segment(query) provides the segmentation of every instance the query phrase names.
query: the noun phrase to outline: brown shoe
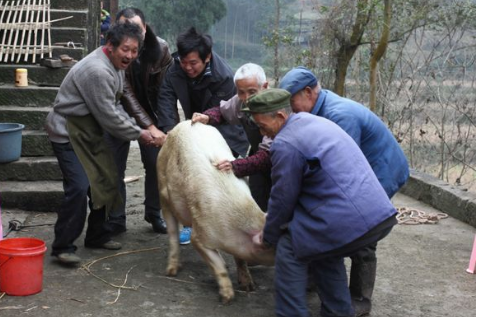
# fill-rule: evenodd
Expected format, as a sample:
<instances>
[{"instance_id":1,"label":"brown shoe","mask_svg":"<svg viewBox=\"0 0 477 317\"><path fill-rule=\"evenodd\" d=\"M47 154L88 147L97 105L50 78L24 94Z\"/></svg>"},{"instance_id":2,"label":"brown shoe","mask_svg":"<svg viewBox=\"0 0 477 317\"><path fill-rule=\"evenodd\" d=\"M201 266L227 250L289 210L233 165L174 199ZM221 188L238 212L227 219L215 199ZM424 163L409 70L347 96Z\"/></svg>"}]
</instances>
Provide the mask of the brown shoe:
<instances>
[{"instance_id":1,"label":"brown shoe","mask_svg":"<svg viewBox=\"0 0 477 317\"><path fill-rule=\"evenodd\" d=\"M81 262L81 258L75 254L73 253L61 253L57 255L56 256L59 262L70 265L77 264Z\"/></svg>"},{"instance_id":2,"label":"brown shoe","mask_svg":"<svg viewBox=\"0 0 477 317\"><path fill-rule=\"evenodd\" d=\"M85 247L90 248L100 248L108 250L118 250L122 248L122 247L121 243L111 240L107 242L106 243L97 245L95 244L85 244Z\"/></svg>"}]
</instances>

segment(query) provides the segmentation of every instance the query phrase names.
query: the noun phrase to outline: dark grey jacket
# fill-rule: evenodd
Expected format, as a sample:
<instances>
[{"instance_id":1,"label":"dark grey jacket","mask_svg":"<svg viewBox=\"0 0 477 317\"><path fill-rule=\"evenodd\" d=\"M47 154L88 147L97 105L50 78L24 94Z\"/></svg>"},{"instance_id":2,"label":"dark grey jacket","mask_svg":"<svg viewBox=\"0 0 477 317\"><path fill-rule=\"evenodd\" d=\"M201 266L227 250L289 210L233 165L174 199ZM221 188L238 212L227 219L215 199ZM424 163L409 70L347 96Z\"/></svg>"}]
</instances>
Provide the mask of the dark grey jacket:
<instances>
[{"instance_id":1,"label":"dark grey jacket","mask_svg":"<svg viewBox=\"0 0 477 317\"><path fill-rule=\"evenodd\" d=\"M158 127L162 130L166 132L172 129L179 121L177 102L179 100L186 119L191 119L193 112L203 112L212 107L219 106L221 100L227 100L233 97L236 91L233 79L233 72L229 65L219 56L213 52L211 60L211 76L204 76L200 83L193 84L181 67L177 53L173 54L174 62L169 68L161 87L160 92L157 111L158 117ZM224 137L231 149L245 157L249 144L243 128L237 125L226 125L217 127Z\"/></svg>"}]
</instances>

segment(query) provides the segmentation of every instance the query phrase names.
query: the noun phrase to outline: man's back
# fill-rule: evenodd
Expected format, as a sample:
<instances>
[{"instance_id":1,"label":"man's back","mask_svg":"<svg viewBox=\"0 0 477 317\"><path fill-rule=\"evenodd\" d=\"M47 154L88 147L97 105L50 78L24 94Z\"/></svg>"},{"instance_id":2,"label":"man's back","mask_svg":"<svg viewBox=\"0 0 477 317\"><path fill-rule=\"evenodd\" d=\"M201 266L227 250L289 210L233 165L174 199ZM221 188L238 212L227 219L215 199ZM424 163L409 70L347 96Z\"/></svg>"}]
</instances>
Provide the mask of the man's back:
<instances>
[{"instance_id":1,"label":"man's back","mask_svg":"<svg viewBox=\"0 0 477 317\"><path fill-rule=\"evenodd\" d=\"M288 220L295 251L298 256L304 257L332 250L351 242L394 214L395 210L358 146L344 131L331 121L305 113L300 113L291 116L275 138L271 146L272 176L274 187L270 201L268 217L272 216L272 210L280 210L281 217L291 216ZM269 218L268 222L273 223L274 218ZM313 245L306 242L314 240Z\"/></svg>"},{"instance_id":2,"label":"man's back","mask_svg":"<svg viewBox=\"0 0 477 317\"><path fill-rule=\"evenodd\" d=\"M409 170L407 160L400 146L392 134L379 117L378 117L366 107L352 100L340 96L328 90L321 90L316 104L312 113L330 120L336 123L352 137L361 149L362 151L389 197L392 197L407 180L409 176Z\"/></svg>"}]
</instances>

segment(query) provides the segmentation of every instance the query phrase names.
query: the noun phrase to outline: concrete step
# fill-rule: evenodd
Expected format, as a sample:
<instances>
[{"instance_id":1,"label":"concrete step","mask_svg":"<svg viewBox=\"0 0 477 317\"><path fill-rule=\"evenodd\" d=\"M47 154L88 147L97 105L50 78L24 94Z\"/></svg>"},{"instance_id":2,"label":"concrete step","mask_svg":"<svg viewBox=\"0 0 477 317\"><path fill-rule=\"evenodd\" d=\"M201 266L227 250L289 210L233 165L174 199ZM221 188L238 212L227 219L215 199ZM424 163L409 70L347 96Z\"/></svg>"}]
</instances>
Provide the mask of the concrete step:
<instances>
[{"instance_id":1,"label":"concrete step","mask_svg":"<svg viewBox=\"0 0 477 317\"><path fill-rule=\"evenodd\" d=\"M62 175L56 157L52 156L50 157L22 157L18 160L13 162L0 164L0 181L62 181Z\"/></svg>"},{"instance_id":2,"label":"concrete step","mask_svg":"<svg viewBox=\"0 0 477 317\"><path fill-rule=\"evenodd\" d=\"M12 107L4 106L0 106L0 122L9 123L17 123L24 124L26 130L43 130L46 117L51 108L49 107L20 107L16 106ZM1 89L0 92L1 95Z\"/></svg>"},{"instance_id":3,"label":"concrete step","mask_svg":"<svg viewBox=\"0 0 477 317\"><path fill-rule=\"evenodd\" d=\"M54 153L45 131L39 130L23 130L22 135L22 143L21 156L24 157L52 156L54 156Z\"/></svg>"},{"instance_id":4,"label":"concrete step","mask_svg":"<svg viewBox=\"0 0 477 317\"><path fill-rule=\"evenodd\" d=\"M74 48L65 46L54 46L52 50L52 54L51 58L59 58L60 55L68 55L76 60L80 60L87 55L87 50L83 46ZM29 54L27 61L24 61L24 56L21 56L21 61L16 62L17 57L16 55L14 61L10 61L10 64L14 65L18 68L22 67L23 68L28 65L35 65L39 66L41 59L41 55L37 53L35 63L33 63L33 56ZM49 54L44 54L43 58L50 58ZM11 82L9 78L7 82Z\"/></svg>"},{"instance_id":5,"label":"concrete step","mask_svg":"<svg viewBox=\"0 0 477 317\"><path fill-rule=\"evenodd\" d=\"M39 211L43 212L50 211L54 212L58 211L64 195L63 192L62 181L0 181L2 209L12 208L33 211Z\"/></svg>"},{"instance_id":6,"label":"concrete step","mask_svg":"<svg viewBox=\"0 0 477 317\"><path fill-rule=\"evenodd\" d=\"M52 106L57 94L59 87L47 87L35 85L30 85L27 87L17 87L12 83L6 83L0 86L0 106L10 106L33 107L45 107Z\"/></svg>"},{"instance_id":7,"label":"concrete step","mask_svg":"<svg viewBox=\"0 0 477 317\"><path fill-rule=\"evenodd\" d=\"M28 81L32 84L40 86L50 86L59 87L63 79L69 71L70 67L56 68L52 68L36 65L29 65L7 64L0 64L0 82L14 84L15 82L15 70L18 68L23 68L27 69L28 73Z\"/></svg>"}]
</instances>

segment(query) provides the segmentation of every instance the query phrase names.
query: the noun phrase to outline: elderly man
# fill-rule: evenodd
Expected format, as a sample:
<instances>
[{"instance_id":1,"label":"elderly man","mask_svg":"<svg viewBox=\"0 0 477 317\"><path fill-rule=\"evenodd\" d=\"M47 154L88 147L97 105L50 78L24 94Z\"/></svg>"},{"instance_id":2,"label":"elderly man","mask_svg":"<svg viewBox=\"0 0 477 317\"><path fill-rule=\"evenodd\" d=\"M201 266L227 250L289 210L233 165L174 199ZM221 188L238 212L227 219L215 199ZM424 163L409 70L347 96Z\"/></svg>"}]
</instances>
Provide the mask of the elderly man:
<instances>
[{"instance_id":1,"label":"elderly man","mask_svg":"<svg viewBox=\"0 0 477 317\"><path fill-rule=\"evenodd\" d=\"M396 222L396 211L360 149L350 136L329 120L306 113L293 114L290 105L290 93L281 89L267 89L250 98L244 111L250 111L262 134L274 139L270 149L272 165L272 188L265 227L257 245L262 248L272 246L276 247L275 285L276 291L276 316L308 316L306 297L306 287L309 269L313 274L321 301L321 316L355 316L347 281L344 257L352 255L370 244L375 244L389 233Z\"/></svg>"},{"instance_id":2,"label":"elderly man","mask_svg":"<svg viewBox=\"0 0 477 317\"><path fill-rule=\"evenodd\" d=\"M271 186L270 171L271 165L268 151L271 143L271 139L267 137L262 137L258 128L249 115L241 111L247 99L251 96L263 90L268 88L268 84L265 73L262 67L256 64L248 63L241 66L236 72L234 78L235 85L237 89L237 95L226 101L221 101L219 106L207 110L203 113L194 113L192 117L192 123L199 122L216 126L227 124L241 125L245 132L250 143L250 149L247 157L238 159L231 161L226 160L218 163L217 168L225 171L232 170L237 177L242 177L249 176L249 185L253 198L262 210L266 212Z\"/></svg>"},{"instance_id":3,"label":"elderly man","mask_svg":"<svg viewBox=\"0 0 477 317\"><path fill-rule=\"evenodd\" d=\"M304 67L298 67L289 71L282 79L279 87L285 89L291 93L291 106L294 112L307 112L331 120L342 128L355 142L359 146L389 198L390 198L402 187L409 177L409 170L407 160L401 148L392 134L379 117L364 106L352 100L339 96L332 92L321 88L317 79L313 73ZM376 252L376 245L369 245L353 256L350 274L350 290L356 310L357 316L367 315L371 310L371 299L373 291L377 265Z\"/></svg>"},{"instance_id":4,"label":"elderly man","mask_svg":"<svg viewBox=\"0 0 477 317\"><path fill-rule=\"evenodd\" d=\"M137 56L142 40L141 30L136 24L116 24L107 34L106 45L98 48L83 59L70 70L60 86L53 108L47 117L46 129L63 175L63 182L65 197L58 213L58 217L55 227L55 236L51 252L62 264L78 264L81 260L75 253L77 247L73 244L83 230L87 212L87 197L90 197L90 211L85 240L85 247L116 250L121 248L121 244L111 240L111 232L106 223L109 211L121 205L121 198L118 188L118 177L112 154L103 137L104 131L124 140L138 140L145 143L151 143L153 139L149 131L143 130L127 115L119 101L124 85L124 71Z\"/></svg>"}]
</instances>

